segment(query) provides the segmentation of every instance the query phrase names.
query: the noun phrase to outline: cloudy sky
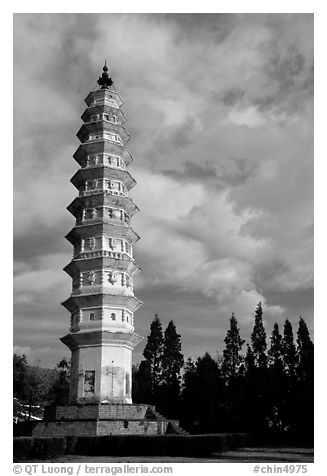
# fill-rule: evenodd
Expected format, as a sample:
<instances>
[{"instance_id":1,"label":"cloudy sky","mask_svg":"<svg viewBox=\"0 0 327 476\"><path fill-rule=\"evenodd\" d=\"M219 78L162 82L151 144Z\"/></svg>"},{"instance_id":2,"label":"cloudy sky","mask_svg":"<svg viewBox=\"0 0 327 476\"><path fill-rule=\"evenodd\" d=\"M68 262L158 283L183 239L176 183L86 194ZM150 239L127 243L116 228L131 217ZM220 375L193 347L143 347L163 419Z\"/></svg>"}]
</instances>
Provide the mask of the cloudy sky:
<instances>
[{"instance_id":1,"label":"cloudy sky","mask_svg":"<svg viewBox=\"0 0 327 476\"><path fill-rule=\"evenodd\" d=\"M71 292L70 278L62 270L72 257L72 247L63 237L74 225L73 217L65 210L78 191L68 182L79 166L71 157L79 145L75 135L81 124L80 116L85 108L84 99L93 88L107 58L114 83L124 100L123 108L128 120L126 127L132 137L128 146L135 160L129 168L138 183L130 194L141 210L133 219L133 228L142 237L135 247L135 258L143 272L135 279L135 295L145 303L135 316L136 331L145 337L156 311L165 327L170 319L174 319L181 336L185 357L221 352L231 312L235 313L243 336L248 340L253 324L253 311L260 300L263 305L266 329L269 336L275 320L282 326L287 316L296 328L299 315L303 315L313 335L313 15L305 14L15 14L14 27L14 351L27 354L30 361L53 367L68 352L58 339L68 331L69 314L60 304ZM141 360L142 344L135 352L135 361Z\"/></svg>"}]
</instances>

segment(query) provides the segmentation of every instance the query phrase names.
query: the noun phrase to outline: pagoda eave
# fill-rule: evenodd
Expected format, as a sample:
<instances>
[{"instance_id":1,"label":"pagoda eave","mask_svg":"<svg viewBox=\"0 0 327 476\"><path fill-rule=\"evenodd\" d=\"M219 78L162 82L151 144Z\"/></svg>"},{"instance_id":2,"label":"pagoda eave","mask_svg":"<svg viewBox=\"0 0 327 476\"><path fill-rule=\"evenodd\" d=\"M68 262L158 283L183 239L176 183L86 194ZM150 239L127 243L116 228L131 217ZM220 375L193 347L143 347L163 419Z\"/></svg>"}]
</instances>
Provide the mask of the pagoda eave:
<instances>
[{"instance_id":1,"label":"pagoda eave","mask_svg":"<svg viewBox=\"0 0 327 476\"><path fill-rule=\"evenodd\" d=\"M112 154L120 156L126 165L126 166L130 164L133 160L133 158L127 147L121 145L108 140L103 139L96 142L87 142L80 145L72 157L82 166L80 167L85 167L85 163L88 156L95 154Z\"/></svg>"},{"instance_id":2,"label":"pagoda eave","mask_svg":"<svg viewBox=\"0 0 327 476\"><path fill-rule=\"evenodd\" d=\"M71 295L68 299L60 304L65 307L71 313L76 311L83 307L89 307L109 305L125 307L132 312L134 312L142 305L142 301L138 300L135 296L129 296L106 294L100 292L96 294L89 294Z\"/></svg>"},{"instance_id":3,"label":"pagoda eave","mask_svg":"<svg viewBox=\"0 0 327 476\"><path fill-rule=\"evenodd\" d=\"M115 115L122 124L126 122L127 119L125 115L121 109L118 109L112 106L106 104L102 106L97 105L90 107L84 111L81 117L84 123L85 122L89 122L92 115L96 115L102 113L111 114Z\"/></svg>"},{"instance_id":4,"label":"pagoda eave","mask_svg":"<svg viewBox=\"0 0 327 476\"><path fill-rule=\"evenodd\" d=\"M117 104L118 108L119 108L123 105L123 101L119 93L113 89L112 88L104 90L103 89L98 89L89 93L85 99L85 102L89 108L93 104L94 100L98 97L102 97L103 96L103 92L105 91L105 96L108 97L112 96L115 100Z\"/></svg>"},{"instance_id":5,"label":"pagoda eave","mask_svg":"<svg viewBox=\"0 0 327 476\"><path fill-rule=\"evenodd\" d=\"M139 209L130 197L125 197L114 195L107 193L99 191L99 193L84 196L76 197L67 208L70 213L77 218L83 208L94 208L104 206L109 207L115 207L124 209L128 214L131 218Z\"/></svg>"},{"instance_id":6,"label":"pagoda eave","mask_svg":"<svg viewBox=\"0 0 327 476\"><path fill-rule=\"evenodd\" d=\"M113 235L118 238L125 238L132 244L136 243L140 238L138 234L130 227L128 227L111 223L102 222L100 223L94 223L86 225L76 226L64 237L74 246L78 240L92 236L97 236L105 233L109 235Z\"/></svg>"},{"instance_id":7,"label":"pagoda eave","mask_svg":"<svg viewBox=\"0 0 327 476\"><path fill-rule=\"evenodd\" d=\"M140 271L140 269L131 258L122 260L123 259L115 259L108 257L96 257L92 258L74 259L62 269L72 278L81 272L89 271L93 269L99 269L102 267L109 269L114 268L121 271L127 272L131 277L135 277Z\"/></svg>"},{"instance_id":8,"label":"pagoda eave","mask_svg":"<svg viewBox=\"0 0 327 476\"><path fill-rule=\"evenodd\" d=\"M79 169L71 179L71 183L78 189L79 189L83 186L85 182L94 179L100 179L104 178L109 179L116 179L124 181L127 189L128 190L132 189L136 184L136 182L131 175L129 171L116 168L112 168L107 166L95 166L97 167Z\"/></svg>"},{"instance_id":9,"label":"pagoda eave","mask_svg":"<svg viewBox=\"0 0 327 476\"><path fill-rule=\"evenodd\" d=\"M69 333L61 338L60 340L71 350L84 346L103 345L120 345L126 346L132 349L139 343L144 339L136 333L119 332L115 332L106 330L100 330L94 331L90 331L81 333Z\"/></svg>"},{"instance_id":10,"label":"pagoda eave","mask_svg":"<svg viewBox=\"0 0 327 476\"><path fill-rule=\"evenodd\" d=\"M122 125L117 124L102 120L97 121L84 123L80 128L76 135L83 144L88 138L90 134L94 134L102 132L114 133L119 135L123 142L124 147L130 139L130 136Z\"/></svg>"}]
</instances>

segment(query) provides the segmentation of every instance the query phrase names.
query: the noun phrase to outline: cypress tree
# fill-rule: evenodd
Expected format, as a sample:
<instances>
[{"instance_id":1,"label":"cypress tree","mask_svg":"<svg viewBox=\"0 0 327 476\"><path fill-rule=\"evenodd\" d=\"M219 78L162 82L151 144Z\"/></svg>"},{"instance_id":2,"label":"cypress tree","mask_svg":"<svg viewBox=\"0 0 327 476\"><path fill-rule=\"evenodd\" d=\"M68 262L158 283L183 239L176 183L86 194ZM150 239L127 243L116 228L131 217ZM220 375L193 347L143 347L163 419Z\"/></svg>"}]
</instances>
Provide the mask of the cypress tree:
<instances>
[{"instance_id":1,"label":"cypress tree","mask_svg":"<svg viewBox=\"0 0 327 476\"><path fill-rule=\"evenodd\" d=\"M206 352L204 356L197 359L195 366L195 386L193 396L195 414L193 416L195 422L195 426L194 430L197 432L209 432L216 431L217 426L217 422L219 422L218 413L219 406L217 404L221 393L220 384L220 372L216 361Z\"/></svg>"},{"instance_id":2,"label":"cypress tree","mask_svg":"<svg viewBox=\"0 0 327 476\"><path fill-rule=\"evenodd\" d=\"M268 412L269 425L271 429L279 431L285 428L283 417L284 413L285 387L285 379L283 359L283 339L280 333L278 324L275 323L272 331L270 348L268 352L269 364L269 372L271 377L269 381L269 392L267 396L269 405L269 414Z\"/></svg>"},{"instance_id":3,"label":"cypress tree","mask_svg":"<svg viewBox=\"0 0 327 476\"><path fill-rule=\"evenodd\" d=\"M162 363L162 382L160 386L160 390L157 401L158 410L164 414L168 418L179 418L180 402L180 374L184 363L184 359L181 350L181 337L177 332L174 322L171 319L164 333Z\"/></svg>"},{"instance_id":4,"label":"cypress tree","mask_svg":"<svg viewBox=\"0 0 327 476\"><path fill-rule=\"evenodd\" d=\"M133 365L132 370L132 377L133 381L132 390L132 398L134 403L146 403L151 402L152 398L150 385L151 381L151 375L149 362L146 360L142 360L138 366Z\"/></svg>"},{"instance_id":5,"label":"cypress tree","mask_svg":"<svg viewBox=\"0 0 327 476\"><path fill-rule=\"evenodd\" d=\"M271 345L268 353L270 368L276 373L282 373L283 369L283 341L281 333L280 335L279 327L277 323L275 323L273 329L271 337Z\"/></svg>"},{"instance_id":6,"label":"cypress tree","mask_svg":"<svg viewBox=\"0 0 327 476\"><path fill-rule=\"evenodd\" d=\"M250 345L248 343L247 346L247 351L245 359L246 371L247 375L252 374L255 368L255 359L254 354Z\"/></svg>"},{"instance_id":7,"label":"cypress tree","mask_svg":"<svg viewBox=\"0 0 327 476\"><path fill-rule=\"evenodd\" d=\"M151 324L150 329L150 334L147 338L147 342L143 352L145 358L148 362L150 374L150 387L151 391L152 399L156 396L159 386L162 381L162 369L163 347L163 335L161 322L157 314L155 314L155 317Z\"/></svg>"},{"instance_id":8,"label":"cypress tree","mask_svg":"<svg viewBox=\"0 0 327 476\"><path fill-rule=\"evenodd\" d=\"M296 367L296 349L294 341L292 326L291 322L286 318L284 326L284 332L282 344L283 348L283 354L284 364L286 372L289 376L294 376Z\"/></svg>"},{"instance_id":9,"label":"cypress tree","mask_svg":"<svg viewBox=\"0 0 327 476\"><path fill-rule=\"evenodd\" d=\"M295 430L302 431L313 444L314 412L314 346L310 338L309 332L306 324L301 316L299 323L297 334L297 374L298 380L296 398L296 404L297 408Z\"/></svg>"},{"instance_id":10,"label":"cypress tree","mask_svg":"<svg viewBox=\"0 0 327 476\"><path fill-rule=\"evenodd\" d=\"M245 341L240 337L239 329L237 325L237 320L233 312L230 321L230 327L224 340L226 347L223 353L222 373L225 377L229 377L233 378L237 375L240 365L243 359L240 352Z\"/></svg>"},{"instance_id":11,"label":"cypress tree","mask_svg":"<svg viewBox=\"0 0 327 476\"><path fill-rule=\"evenodd\" d=\"M263 325L263 314L261 302L257 306L255 313L255 322L252 334L251 335L252 348L254 356L256 366L259 368L264 369L267 367L267 358L266 351L267 347L266 338L266 332Z\"/></svg>"},{"instance_id":12,"label":"cypress tree","mask_svg":"<svg viewBox=\"0 0 327 476\"><path fill-rule=\"evenodd\" d=\"M304 381L306 380L308 381L313 380L313 376L314 370L313 366L314 362L314 346L310 338L310 335L306 324L302 317L300 316L299 324L297 334L297 374L300 380Z\"/></svg>"},{"instance_id":13,"label":"cypress tree","mask_svg":"<svg viewBox=\"0 0 327 476\"><path fill-rule=\"evenodd\" d=\"M184 358L181 351L181 336L177 332L176 327L173 321L171 320L168 325L164 333L163 349L162 362L162 373L163 379L166 385L170 386L179 385L180 373L184 363Z\"/></svg>"}]
</instances>

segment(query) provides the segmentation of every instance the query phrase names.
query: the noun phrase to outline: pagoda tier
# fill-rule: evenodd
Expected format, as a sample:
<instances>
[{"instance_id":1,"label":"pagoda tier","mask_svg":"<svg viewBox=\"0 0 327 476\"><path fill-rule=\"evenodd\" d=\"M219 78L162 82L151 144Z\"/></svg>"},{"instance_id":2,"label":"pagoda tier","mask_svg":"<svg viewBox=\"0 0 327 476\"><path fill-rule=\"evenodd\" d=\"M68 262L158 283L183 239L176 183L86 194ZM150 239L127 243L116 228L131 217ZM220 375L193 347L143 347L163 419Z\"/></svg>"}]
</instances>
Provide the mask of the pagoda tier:
<instances>
[{"instance_id":1,"label":"pagoda tier","mask_svg":"<svg viewBox=\"0 0 327 476\"><path fill-rule=\"evenodd\" d=\"M131 403L131 392L132 350L141 339L134 331L134 313L142 303L133 295L134 276L140 271L133 258L133 245L139 238L130 226L132 216L139 210L128 193L136 183L126 167L133 159L126 146L130 136L123 125L127 120L120 108L123 103L119 94L113 89L106 64L102 76L98 81L100 88L90 93L85 100L87 107L81 117L84 122L76 135L81 143L73 157L81 167L70 180L78 191L78 195L66 209L77 219L75 225L65 238L74 246L73 259L64 269L72 279L72 294L62 305L72 314L69 333L60 340L72 351L72 378L70 388L70 403L90 401ZM119 376L119 381L113 381L113 374ZM109 374L111 379L109 395Z\"/></svg>"},{"instance_id":2,"label":"pagoda tier","mask_svg":"<svg viewBox=\"0 0 327 476\"><path fill-rule=\"evenodd\" d=\"M92 290L89 294L73 294L65 301L62 304L66 309L72 313L75 312L83 307L102 306L113 304L113 306L125 307L133 312L134 312L143 304L133 295L129 295L131 296L112 294L108 293L104 294L101 288L96 295L96 290Z\"/></svg>"},{"instance_id":3,"label":"pagoda tier","mask_svg":"<svg viewBox=\"0 0 327 476\"><path fill-rule=\"evenodd\" d=\"M131 163L133 159L127 147L110 139L104 138L86 142L79 147L73 156L74 159L78 162L81 167L91 167L105 165L112 168L119 168L123 169Z\"/></svg>"},{"instance_id":4,"label":"pagoda tier","mask_svg":"<svg viewBox=\"0 0 327 476\"><path fill-rule=\"evenodd\" d=\"M126 239L130 244L133 244L139 240L139 237L131 227L124 227L119 224L112 223L112 221L105 222L101 222L93 220L92 219L92 223L86 224L79 226L75 226L65 237L69 242L75 246L79 240L87 238L91 236L96 236L101 235L114 236Z\"/></svg>"},{"instance_id":5,"label":"pagoda tier","mask_svg":"<svg viewBox=\"0 0 327 476\"><path fill-rule=\"evenodd\" d=\"M131 260L126 254L124 258L121 257L121 253L113 253L118 256L113 258L111 257L104 257L92 256L87 259L81 259L75 258L63 269L74 279L78 274L78 279L83 280L79 275L81 273L90 271L96 269L105 270L109 270L114 269L123 272L128 273L128 275L134 278L139 272L140 268L135 264L134 260ZM104 280L109 279L107 276ZM96 253L103 253L101 252L93 252ZM89 256L83 256L84 258ZM108 275L110 273L107 271Z\"/></svg>"},{"instance_id":6,"label":"pagoda tier","mask_svg":"<svg viewBox=\"0 0 327 476\"><path fill-rule=\"evenodd\" d=\"M109 209L115 209L124 210L130 218L139 210L131 198L125 195L117 195L126 193L108 189L103 190L99 189L95 189L90 191L90 195L86 195L81 197L76 197L67 208L68 211L73 214L76 218L80 218L85 210L94 208L98 209L102 208Z\"/></svg>"},{"instance_id":7,"label":"pagoda tier","mask_svg":"<svg viewBox=\"0 0 327 476\"><path fill-rule=\"evenodd\" d=\"M119 191L118 184L123 183L128 191L132 189L135 186L136 182L127 170L114 169L106 167L95 167L93 168L87 168L78 170L71 180L71 182L79 191L81 195L91 193L98 185L98 188L108 186L107 190L111 185L111 189ZM112 180L112 183L107 184L103 183L96 184L95 180Z\"/></svg>"},{"instance_id":8,"label":"pagoda tier","mask_svg":"<svg viewBox=\"0 0 327 476\"><path fill-rule=\"evenodd\" d=\"M89 141L93 141L103 137L104 138L108 137L108 140L114 141L126 145L130 137L124 127L120 124L104 119L104 117L112 117L108 114L102 114L98 114L95 116L91 116L97 118L90 122L83 124L77 134L78 139L82 142Z\"/></svg>"}]
</instances>

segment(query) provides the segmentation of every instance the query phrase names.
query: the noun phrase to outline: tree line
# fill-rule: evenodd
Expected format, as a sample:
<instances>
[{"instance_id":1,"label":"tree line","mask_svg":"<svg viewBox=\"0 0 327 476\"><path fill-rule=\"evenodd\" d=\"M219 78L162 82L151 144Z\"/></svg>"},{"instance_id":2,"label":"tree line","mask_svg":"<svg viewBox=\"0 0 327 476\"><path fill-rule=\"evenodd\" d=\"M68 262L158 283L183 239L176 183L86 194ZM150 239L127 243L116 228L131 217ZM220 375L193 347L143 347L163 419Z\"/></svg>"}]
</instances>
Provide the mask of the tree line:
<instances>
[{"instance_id":1,"label":"tree line","mask_svg":"<svg viewBox=\"0 0 327 476\"><path fill-rule=\"evenodd\" d=\"M233 313L229 321L229 328L224 340L225 346L222 355L218 354L214 359L207 351L203 356L196 359L189 358L185 363L181 348L181 339L172 320L163 333L160 318L156 315L152 323L143 354L144 358L133 373L133 403L152 403L165 417L179 419L182 427L192 433L243 431L259 432L276 431L313 434L313 353L314 347L305 321L300 316L296 338L291 323L287 318L281 333L278 323L274 324L269 345L263 321L263 310L260 302L255 310L251 342L247 344L241 336L236 317Z\"/></svg>"},{"instance_id":2,"label":"tree line","mask_svg":"<svg viewBox=\"0 0 327 476\"><path fill-rule=\"evenodd\" d=\"M38 407L42 409L44 405L57 404L68 404L69 382L70 364L65 357L57 364L56 368L52 370L40 368L39 366L32 366L28 365L26 354L20 355L14 353L13 358L13 376L14 418L21 420L30 420L34 416L38 416L42 415Z\"/></svg>"},{"instance_id":3,"label":"tree line","mask_svg":"<svg viewBox=\"0 0 327 476\"><path fill-rule=\"evenodd\" d=\"M164 331L158 315L152 321L143 354L144 359L137 365L133 365L133 402L153 404L160 413L167 418L179 420L182 427L191 433L276 431L313 434L313 379L314 347L305 321L300 317L295 337L291 322L286 318L282 332L277 323L274 324L269 344L264 326L262 306L260 302L254 311L254 320L250 344L241 337L236 316L232 313L224 342L225 346L222 354L213 357L207 352L201 357L185 360L182 353L181 338L172 319ZM14 397L31 410L34 405L57 404L66 404L68 400L69 378L69 362L65 359L61 360L51 374L42 375L35 367L29 367L25 356L14 354Z\"/></svg>"}]
</instances>

